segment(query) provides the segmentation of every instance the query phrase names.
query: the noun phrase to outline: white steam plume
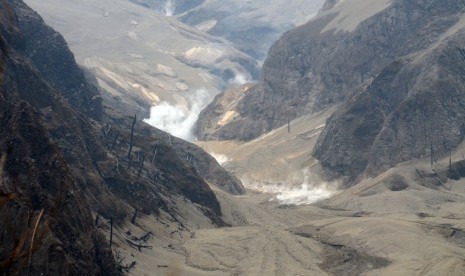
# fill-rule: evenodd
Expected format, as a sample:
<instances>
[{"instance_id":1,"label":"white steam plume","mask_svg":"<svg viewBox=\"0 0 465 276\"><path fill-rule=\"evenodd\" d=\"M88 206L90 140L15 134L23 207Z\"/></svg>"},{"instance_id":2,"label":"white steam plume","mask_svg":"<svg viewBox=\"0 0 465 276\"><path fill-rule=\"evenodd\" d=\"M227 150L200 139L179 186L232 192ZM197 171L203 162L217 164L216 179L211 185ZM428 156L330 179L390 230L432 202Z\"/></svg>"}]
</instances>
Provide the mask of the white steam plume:
<instances>
[{"instance_id":1,"label":"white steam plume","mask_svg":"<svg viewBox=\"0 0 465 276\"><path fill-rule=\"evenodd\" d=\"M247 78L244 74L238 73L235 75L234 82L234 83L241 84L239 85L245 84L248 80Z\"/></svg>"},{"instance_id":2,"label":"white steam plume","mask_svg":"<svg viewBox=\"0 0 465 276\"><path fill-rule=\"evenodd\" d=\"M222 154L220 154L212 152L207 152L214 158L215 158L218 163L223 166L225 164L230 161L228 157L226 155Z\"/></svg>"},{"instance_id":3,"label":"white steam plume","mask_svg":"<svg viewBox=\"0 0 465 276\"><path fill-rule=\"evenodd\" d=\"M188 111L185 107L172 105L169 103L164 101L155 106L151 107L150 118L143 120L153 126L170 133L172 135L188 141L193 141L195 138L192 132L192 128L198 118L198 116L201 111L208 103L210 97L207 91L202 89L200 90L196 90L189 98L191 105L190 109Z\"/></svg>"},{"instance_id":4,"label":"white steam plume","mask_svg":"<svg viewBox=\"0 0 465 276\"><path fill-rule=\"evenodd\" d=\"M175 12L175 6L172 1L173 0L168 0L165 4L163 8L163 13L167 16L173 16L173 15Z\"/></svg>"},{"instance_id":5,"label":"white steam plume","mask_svg":"<svg viewBox=\"0 0 465 276\"><path fill-rule=\"evenodd\" d=\"M234 78L229 79L228 82L228 83L234 85L238 85L236 84L242 85L250 81L250 80L247 75L246 75L242 73L237 70L234 70Z\"/></svg>"},{"instance_id":6,"label":"white steam plume","mask_svg":"<svg viewBox=\"0 0 465 276\"><path fill-rule=\"evenodd\" d=\"M252 190L268 194L272 194L273 198L270 200L275 200L284 205L302 205L311 204L330 197L336 193L336 183L327 183L314 179L308 169L303 169L297 178L301 178L301 183L297 185L294 184L274 183L255 181L251 181L247 179L243 179L242 181L245 187ZM292 182L296 181L296 176L294 176Z\"/></svg>"}]
</instances>

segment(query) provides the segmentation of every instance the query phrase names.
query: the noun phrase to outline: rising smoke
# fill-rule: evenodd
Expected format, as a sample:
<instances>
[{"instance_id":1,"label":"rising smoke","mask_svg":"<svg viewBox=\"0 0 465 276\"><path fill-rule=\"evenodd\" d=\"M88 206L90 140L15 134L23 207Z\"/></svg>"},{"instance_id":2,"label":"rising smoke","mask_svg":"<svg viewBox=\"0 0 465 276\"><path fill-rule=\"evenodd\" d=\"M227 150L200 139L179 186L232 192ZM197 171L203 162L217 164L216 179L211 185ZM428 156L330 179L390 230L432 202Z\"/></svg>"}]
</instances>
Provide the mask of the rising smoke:
<instances>
[{"instance_id":1,"label":"rising smoke","mask_svg":"<svg viewBox=\"0 0 465 276\"><path fill-rule=\"evenodd\" d=\"M166 1L162 10L163 13L167 16L173 16L175 12L175 6L172 0L167 0L169 1Z\"/></svg>"},{"instance_id":2,"label":"rising smoke","mask_svg":"<svg viewBox=\"0 0 465 276\"><path fill-rule=\"evenodd\" d=\"M336 183L330 183L324 182L315 177L308 169L304 169L297 174L293 175L291 181L284 183L277 183L257 181L249 178L241 179L246 188L259 192L273 195L272 200L284 205L302 205L311 204L330 197L336 193ZM296 180L301 183L296 184Z\"/></svg>"},{"instance_id":3,"label":"rising smoke","mask_svg":"<svg viewBox=\"0 0 465 276\"><path fill-rule=\"evenodd\" d=\"M228 162L230 161L228 157L225 155L224 154L220 154L212 152L207 152L214 158L215 158L218 163L223 166L224 165Z\"/></svg>"},{"instance_id":4,"label":"rising smoke","mask_svg":"<svg viewBox=\"0 0 465 276\"><path fill-rule=\"evenodd\" d=\"M235 72L235 74L234 78L233 78L228 81L230 85L231 84L242 85L250 81L247 77L247 76L239 72Z\"/></svg>"},{"instance_id":5,"label":"rising smoke","mask_svg":"<svg viewBox=\"0 0 465 276\"><path fill-rule=\"evenodd\" d=\"M208 104L211 98L206 90L201 89L195 91L188 99L191 104L190 108L177 105L173 105L167 102L163 101L157 105L151 108L150 118L143 120L153 126L170 133L172 135L188 141L193 141L195 138L192 132L192 129L202 109Z\"/></svg>"}]
</instances>

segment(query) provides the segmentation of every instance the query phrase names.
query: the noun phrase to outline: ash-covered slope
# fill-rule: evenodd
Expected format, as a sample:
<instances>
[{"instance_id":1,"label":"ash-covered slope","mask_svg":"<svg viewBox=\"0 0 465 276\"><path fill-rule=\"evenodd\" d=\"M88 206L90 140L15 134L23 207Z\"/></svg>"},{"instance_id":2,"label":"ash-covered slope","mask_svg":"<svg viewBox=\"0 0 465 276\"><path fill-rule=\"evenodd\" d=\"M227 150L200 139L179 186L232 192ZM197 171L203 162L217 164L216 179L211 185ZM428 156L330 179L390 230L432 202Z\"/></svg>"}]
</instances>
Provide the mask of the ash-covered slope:
<instances>
[{"instance_id":1,"label":"ash-covered slope","mask_svg":"<svg viewBox=\"0 0 465 276\"><path fill-rule=\"evenodd\" d=\"M72 70L77 66L62 37L44 25L43 21L21 1L4 1L0 3L1 35L1 55L0 133L0 174L0 232L0 270L5 273L38 275L43 274L72 275L118 275L118 268L108 244L106 229L96 228L94 224L96 215L103 219L113 219L115 225L121 225L129 220L136 209L141 217L163 213L178 219L179 225L200 225L183 212L187 207L190 214L195 213L206 218L211 226L222 225L220 206L214 194L207 184L206 180L234 193L244 192L241 183L220 167L216 161L198 148L183 141L172 142L169 135L138 121L131 132L132 119L103 115L104 122L91 119L86 116L98 114L99 101L92 101L96 90L84 80L77 88L72 85L72 81L83 77L83 72L76 69L72 75L61 75L57 69L35 65L42 61L50 66L54 64L67 64ZM33 57L37 37L24 35L28 28L43 30L41 40L49 42L48 47L39 48L41 56ZM93 95L86 103L87 95Z\"/></svg>"},{"instance_id":2,"label":"ash-covered slope","mask_svg":"<svg viewBox=\"0 0 465 276\"><path fill-rule=\"evenodd\" d=\"M184 22L214 35L222 37L234 43L240 50L245 52L259 60L264 60L270 46L286 31L305 22L315 15L323 4L323 0L284 0L271 1L261 0L247 1L237 0L217 1L206 1L201 5L180 14L179 18Z\"/></svg>"},{"instance_id":3,"label":"ash-covered slope","mask_svg":"<svg viewBox=\"0 0 465 276\"><path fill-rule=\"evenodd\" d=\"M187 0L129 0L135 3L151 8L167 15L174 16L185 23L213 35L224 38L233 43L240 50L259 60L263 60L265 58L270 46L277 40L282 33L296 26L304 23L316 14L323 4L324 0L275 0L271 2L266 0L256 0L252 1L236 0Z\"/></svg>"},{"instance_id":4,"label":"ash-covered slope","mask_svg":"<svg viewBox=\"0 0 465 276\"><path fill-rule=\"evenodd\" d=\"M251 57L238 50L229 42L218 37L213 36L180 22L176 19L133 3L128 0L78 1L44 0L27 0L26 2L43 17L47 23L57 30L65 37L79 64L95 76L102 89L102 96L105 102L113 107L128 108L131 114L137 113L140 118L149 118L150 107L165 103L177 108L187 113L201 100L201 108L230 82L245 81L257 78L258 72L258 63ZM199 100L199 90L206 94L204 98Z\"/></svg>"}]
</instances>

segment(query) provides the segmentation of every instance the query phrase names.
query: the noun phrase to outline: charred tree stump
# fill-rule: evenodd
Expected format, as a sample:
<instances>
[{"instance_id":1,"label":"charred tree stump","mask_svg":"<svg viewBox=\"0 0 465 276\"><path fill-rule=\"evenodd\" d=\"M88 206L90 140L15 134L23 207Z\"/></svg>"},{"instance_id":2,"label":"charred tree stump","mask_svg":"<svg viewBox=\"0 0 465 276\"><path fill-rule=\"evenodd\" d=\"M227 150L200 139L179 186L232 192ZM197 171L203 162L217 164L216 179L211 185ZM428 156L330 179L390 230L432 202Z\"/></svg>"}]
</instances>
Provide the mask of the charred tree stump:
<instances>
[{"instance_id":1,"label":"charred tree stump","mask_svg":"<svg viewBox=\"0 0 465 276\"><path fill-rule=\"evenodd\" d=\"M143 154L142 157L141 163L137 176L137 178L139 178L143 168L146 156L146 154Z\"/></svg>"},{"instance_id":2,"label":"charred tree stump","mask_svg":"<svg viewBox=\"0 0 465 276\"><path fill-rule=\"evenodd\" d=\"M153 164L155 160L156 156L158 152L158 147L156 146L154 146L152 150L153 155L152 158L151 163Z\"/></svg>"},{"instance_id":3,"label":"charred tree stump","mask_svg":"<svg viewBox=\"0 0 465 276\"><path fill-rule=\"evenodd\" d=\"M110 249L112 245L113 227L113 219L111 216L110 221Z\"/></svg>"},{"instance_id":4,"label":"charred tree stump","mask_svg":"<svg viewBox=\"0 0 465 276\"><path fill-rule=\"evenodd\" d=\"M133 216L131 220L131 223L134 225L135 224L138 212L138 211L137 207L134 212Z\"/></svg>"},{"instance_id":5,"label":"charred tree stump","mask_svg":"<svg viewBox=\"0 0 465 276\"><path fill-rule=\"evenodd\" d=\"M290 128L290 119L288 116L287 125L288 129L288 133L290 133L291 129Z\"/></svg>"},{"instance_id":6,"label":"charred tree stump","mask_svg":"<svg viewBox=\"0 0 465 276\"><path fill-rule=\"evenodd\" d=\"M434 160L434 152L433 145L433 141L431 140L430 148L431 158L431 166L433 166Z\"/></svg>"},{"instance_id":7,"label":"charred tree stump","mask_svg":"<svg viewBox=\"0 0 465 276\"><path fill-rule=\"evenodd\" d=\"M134 119L132 123L131 132L130 140L130 144L127 157L129 161L130 159L131 161L131 156L133 145L134 132L134 128L136 123L137 118L135 114L134 117Z\"/></svg>"},{"instance_id":8,"label":"charred tree stump","mask_svg":"<svg viewBox=\"0 0 465 276\"><path fill-rule=\"evenodd\" d=\"M118 136L119 136L119 131L118 131L115 136L110 148L110 150L111 152L114 148L116 144Z\"/></svg>"}]
</instances>

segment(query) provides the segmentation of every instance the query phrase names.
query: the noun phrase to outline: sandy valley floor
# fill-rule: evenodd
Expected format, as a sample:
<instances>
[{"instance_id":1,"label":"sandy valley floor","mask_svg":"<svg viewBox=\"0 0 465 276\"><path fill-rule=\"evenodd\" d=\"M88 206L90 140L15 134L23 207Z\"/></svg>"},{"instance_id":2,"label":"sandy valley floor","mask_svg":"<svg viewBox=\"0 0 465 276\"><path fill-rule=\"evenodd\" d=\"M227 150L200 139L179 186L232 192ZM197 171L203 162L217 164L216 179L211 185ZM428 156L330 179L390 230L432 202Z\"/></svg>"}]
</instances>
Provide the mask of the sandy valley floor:
<instances>
[{"instance_id":1,"label":"sandy valley floor","mask_svg":"<svg viewBox=\"0 0 465 276\"><path fill-rule=\"evenodd\" d=\"M311 187L320 181L317 176L320 171L316 162L309 157L309 150L304 155L295 154L304 148L311 149L326 117L325 112L313 118L293 122L292 134L287 134L286 127L250 143L240 145L226 142L213 142L201 145L208 150L215 150L217 154L225 154L229 162L226 166L231 166L240 177L249 178L245 183L256 190L248 190L245 196L234 196L215 190L221 204L224 220L231 227L215 228L193 209L188 221L162 214L161 218L143 217L138 220L137 226L129 225L118 230L120 253L125 258L123 263L138 262L129 274L136 275L304 275L465 275L465 180L454 181L445 179L443 173L449 160L436 163L433 170L439 174L435 176L427 160L403 164L386 172L375 178L367 178L349 189L332 190L332 196L313 204L291 205L277 199L282 190L257 189L250 178L257 178L264 181L260 185L276 185L291 177L284 172L309 167L307 179L301 178ZM128 230L138 237L150 230L155 234L148 242L154 248L144 248L140 251L124 242L124 233ZM288 165L285 169L274 169L280 161ZM299 194L315 192L309 188L299 190ZM190 221L190 225L181 226L179 222ZM279 171L282 179L273 177ZM458 152L452 159L461 159ZM277 179L276 183L269 183L271 178ZM264 190L276 194L264 194ZM284 149L288 154L282 158ZM327 184L337 186L337 182ZM182 208L182 200L177 205Z\"/></svg>"}]
</instances>

